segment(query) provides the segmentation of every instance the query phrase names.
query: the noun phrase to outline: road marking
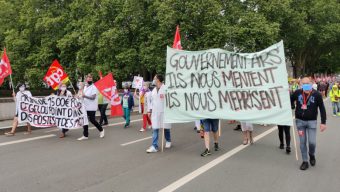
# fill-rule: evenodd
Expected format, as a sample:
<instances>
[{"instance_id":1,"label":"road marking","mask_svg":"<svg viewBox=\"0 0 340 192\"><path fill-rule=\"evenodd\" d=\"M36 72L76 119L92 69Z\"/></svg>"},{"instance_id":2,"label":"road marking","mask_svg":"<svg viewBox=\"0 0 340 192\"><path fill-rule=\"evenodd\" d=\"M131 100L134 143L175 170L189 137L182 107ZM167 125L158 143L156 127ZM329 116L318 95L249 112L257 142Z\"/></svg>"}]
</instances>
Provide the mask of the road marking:
<instances>
[{"instance_id":1,"label":"road marking","mask_svg":"<svg viewBox=\"0 0 340 192\"><path fill-rule=\"evenodd\" d=\"M14 144L26 142L31 141L42 139L53 137L57 136L55 134L52 134L48 135L35 137L24 139L13 141L0 143L0 147L3 146Z\"/></svg>"},{"instance_id":2,"label":"road marking","mask_svg":"<svg viewBox=\"0 0 340 192\"><path fill-rule=\"evenodd\" d=\"M119 125L123 125L126 123L124 122L121 122L117 123L109 124L105 126L102 127L111 126ZM58 128L55 129L47 131L44 132L46 133L55 132L61 130ZM134 120L130 121L130 123L139 122L137 121L142 121L142 119L136 119L138 120ZM73 130L82 129L82 127L80 127L78 128L71 129ZM96 129L96 127L90 127L89 129L94 130L92 129Z\"/></svg>"},{"instance_id":3,"label":"road marking","mask_svg":"<svg viewBox=\"0 0 340 192\"><path fill-rule=\"evenodd\" d=\"M142 141L147 140L153 138L151 137L152 136L140 139L126 143L120 145L122 146L125 146L136 143Z\"/></svg>"},{"instance_id":4,"label":"road marking","mask_svg":"<svg viewBox=\"0 0 340 192\"><path fill-rule=\"evenodd\" d=\"M212 168L217 165L249 146L250 145L239 145L239 146L226 153L215 159L206 164L192 172L188 174L176 181L164 188L159 191L160 192L171 192L176 190L189 182L204 173ZM259 140L272 132L277 129L277 126L275 126L255 137L254 140L255 142Z\"/></svg>"},{"instance_id":5,"label":"road marking","mask_svg":"<svg viewBox=\"0 0 340 192\"><path fill-rule=\"evenodd\" d=\"M5 127L0 127L0 130L4 129L8 129L13 127L11 126L3 126ZM25 126L27 124L19 124L18 127Z\"/></svg>"}]
</instances>

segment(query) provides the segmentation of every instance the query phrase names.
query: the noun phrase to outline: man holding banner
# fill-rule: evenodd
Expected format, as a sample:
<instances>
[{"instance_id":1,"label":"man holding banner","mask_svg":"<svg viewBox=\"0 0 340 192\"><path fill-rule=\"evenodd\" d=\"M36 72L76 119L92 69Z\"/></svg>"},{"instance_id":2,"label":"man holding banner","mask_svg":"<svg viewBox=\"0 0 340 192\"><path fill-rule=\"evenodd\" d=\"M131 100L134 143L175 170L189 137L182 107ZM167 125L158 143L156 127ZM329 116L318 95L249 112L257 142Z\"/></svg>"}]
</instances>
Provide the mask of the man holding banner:
<instances>
[{"instance_id":1,"label":"man holding banner","mask_svg":"<svg viewBox=\"0 0 340 192\"><path fill-rule=\"evenodd\" d=\"M93 79L92 74L88 74L86 78L87 83L84 88L82 95L82 96L84 99L84 103L88 118L93 125L100 131L100 138L104 138L104 131L101 125L96 121L95 116L96 112L98 108L97 91L97 90L94 84L93 83ZM80 141L89 139L88 138L88 125L84 125L83 128L83 136L77 139Z\"/></svg>"},{"instance_id":2,"label":"man holding banner","mask_svg":"<svg viewBox=\"0 0 340 192\"><path fill-rule=\"evenodd\" d=\"M153 153L158 151L158 145L159 129L163 129L166 141L165 149L166 148L170 148L171 146L171 137L170 132L171 124L164 123L164 118L165 96L165 86L163 83L163 76L159 74L158 74L154 77L153 84L157 86L153 89L153 90L151 94L152 99L151 104L151 109L150 111L151 115L151 119L153 131L152 138L152 145L145 151L148 153ZM163 142L162 140L162 144L163 146ZM162 136L163 138L163 133Z\"/></svg>"},{"instance_id":3,"label":"man holding banner","mask_svg":"<svg viewBox=\"0 0 340 192\"><path fill-rule=\"evenodd\" d=\"M316 162L315 156L316 140L317 121L318 109L320 110L321 120L320 131L323 132L326 128L326 112L323 101L322 95L317 91L313 90L312 85L310 78L306 77L301 80L302 85L302 89L299 89L294 92L291 100L293 110L296 106L295 114L296 120L296 124L300 141L300 148L302 156L303 161L300 167L301 170L305 170L309 168L308 159L308 153L311 166L315 166ZM309 146L307 150L307 139L308 139Z\"/></svg>"}]
</instances>

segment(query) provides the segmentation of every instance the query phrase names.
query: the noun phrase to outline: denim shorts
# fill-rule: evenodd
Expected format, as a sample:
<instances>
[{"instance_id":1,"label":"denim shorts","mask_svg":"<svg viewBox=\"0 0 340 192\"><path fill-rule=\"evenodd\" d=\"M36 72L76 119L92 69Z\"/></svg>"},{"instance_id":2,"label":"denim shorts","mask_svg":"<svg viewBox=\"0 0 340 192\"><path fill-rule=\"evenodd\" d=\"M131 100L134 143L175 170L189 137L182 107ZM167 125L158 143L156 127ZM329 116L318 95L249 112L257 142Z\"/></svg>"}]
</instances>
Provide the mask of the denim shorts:
<instances>
[{"instance_id":1,"label":"denim shorts","mask_svg":"<svg viewBox=\"0 0 340 192\"><path fill-rule=\"evenodd\" d=\"M205 132L209 132L211 131L215 133L219 130L218 129L219 119L204 119L203 122L204 130Z\"/></svg>"}]
</instances>

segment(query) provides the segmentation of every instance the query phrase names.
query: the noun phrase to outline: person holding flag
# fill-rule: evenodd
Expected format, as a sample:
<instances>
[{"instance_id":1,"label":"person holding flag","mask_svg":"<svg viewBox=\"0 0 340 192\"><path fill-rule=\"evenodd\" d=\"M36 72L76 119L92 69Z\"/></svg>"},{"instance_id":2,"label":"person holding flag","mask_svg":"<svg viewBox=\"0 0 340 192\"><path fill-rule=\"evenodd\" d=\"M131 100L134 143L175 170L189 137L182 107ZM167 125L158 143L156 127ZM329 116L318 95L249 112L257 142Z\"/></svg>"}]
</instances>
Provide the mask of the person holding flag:
<instances>
[{"instance_id":1,"label":"person holding flag","mask_svg":"<svg viewBox=\"0 0 340 192\"><path fill-rule=\"evenodd\" d=\"M15 116L13 120L13 123L12 128L10 132L6 132L5 135L8 136L14 136L18 125L18 119L19 113L18 115L19 107L19 103L21 99L21 97L25 95L29 97L32 97L32 95L30 91L28 90L26 90L26 85L23 83L19 83L17 86L17 88L20 90L16 93L18 94L13 93L13 97L16 104L16 109ZM24 134L31 134L31 130L32 130L31 126L28 122L27 124L27 132Z\"/></svg>"},{"instance_id":2,"label":"person holding flag","mask_svg":"<svg viewBox=\"0 0 340 192\"><path fill-rule=\"evenodd\" d=\"M95 116L96 112L98 108L97 91L97 89L93 83L93 79L92 74L88 74L86 78L87 83L84 88L83 93L82 91L81 96L84 100L84 105L87 112L87 115L90 122L99 130L100 134L100 138L104 138L105 133L104 130L100 124L96 121ZM88 138L88 134L89 136L88 129L88 125L84 125L83 128L83 136L77 139L80 141L89 139Z\"/></svg>"}]
</instances>

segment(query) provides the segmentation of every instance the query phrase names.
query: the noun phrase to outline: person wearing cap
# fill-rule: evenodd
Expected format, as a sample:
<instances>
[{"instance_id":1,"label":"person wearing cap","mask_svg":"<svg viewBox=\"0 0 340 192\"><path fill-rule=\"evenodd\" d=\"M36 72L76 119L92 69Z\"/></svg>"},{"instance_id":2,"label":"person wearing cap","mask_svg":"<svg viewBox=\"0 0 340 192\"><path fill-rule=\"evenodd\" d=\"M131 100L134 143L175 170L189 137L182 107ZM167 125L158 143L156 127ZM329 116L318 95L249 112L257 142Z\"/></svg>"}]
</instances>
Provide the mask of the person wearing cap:
<instances>
[{"instance_id":1,"label":"person wearing cap","mask_svg":"<svg viewBox=\"0 0 340 192\"><path fill-rule=\"evenodd\" d=\"M126 122L124 126L124 128L128 128L130 124L130 114L133 109L134 105L134 101L133 96L128 87L128 85L125 85L124 88L124 92L121 101L121 106L122 104L124 114L123 118L124 118Z\"/></svg>"},{"instance_id":2,"label":"person wearing cap","mask_svg":"<svg viewBox=\"0 0 340 192\"><path fill-rule=\"evenodd\" d=\"M330 90L329 94L332 104L333 112L333 116L336 116L338 112L339 114L340 109L340 105L339 101L340 97L340 90L339 90L337 85L335 85L337 84L333 85L331 91Z\"/></svg>"},{"instance_id":3,"label":"person wearing cap","mask_svg":"<svg viewBox=\"0 0 340 192\"><path fill-rule=\"evenodd\" d=\"M319 109L321 117L320 129L322 133L326 128L326 112L324 104L322 95L317 91L313 90L312 85L310 78L306 77L301 80L302 88L295 91L291 97L291 103L292 109L295 109L296 124L300 141L300 149L302 156L303 161L300 167L301 170L305 170L309 168L308 159L308 153L309 155L309 161L312 166L315 166L316 162L315 154L316 144L316 133L318 110ZM308 149L307 146L307 140L308 142Z\"/></svg>"},{"instance_id":4,"label":"person wearing cap","mask_svg":"<svg viewBox=\"0 0 340 192\"><path fill-rule=\"evenodd\" d=\"M12 95L16 105L16 109L15 116L14 116L12 128L10 132L6 132L5 135L8 136L14 136L17 128L18 126L18 119L19 113L18 115L19 107L19 103L21 99L22 96L25 95L29 97L32 97L32 95L30 91L28 90L26 90L26 85L23 83L19 83L17 86L17 87L19 90L16 95L13 91L13 93ZM27 125L27 132L24 133L26 134L31 134L31 126L28 122Z\"/></svg>"}]
</instances>

